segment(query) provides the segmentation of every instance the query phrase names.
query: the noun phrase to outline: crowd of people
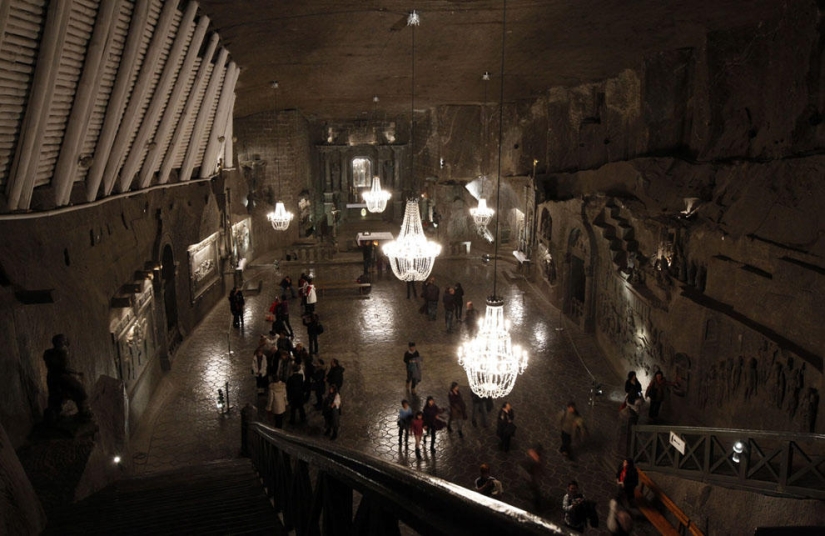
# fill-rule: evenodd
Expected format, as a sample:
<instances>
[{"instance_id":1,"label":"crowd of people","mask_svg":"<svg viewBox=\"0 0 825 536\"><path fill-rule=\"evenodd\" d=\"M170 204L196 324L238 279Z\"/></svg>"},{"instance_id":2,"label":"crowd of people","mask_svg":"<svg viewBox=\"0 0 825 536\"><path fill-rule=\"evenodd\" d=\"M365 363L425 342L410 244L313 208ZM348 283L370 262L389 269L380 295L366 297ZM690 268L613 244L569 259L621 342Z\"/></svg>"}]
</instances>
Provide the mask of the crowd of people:
<instances>
[{"instance_id":1,"label":"crowd of people","mask_svg":"<svg viewBox=\"0 0 825 536\"><path fill-rule=\"evenodd\" d=\"M268 336L262 334L252 360L252 369L259 395L266 396L266 409L269 420L278 428L282 428L289 409L289 425L299 425L307 421L305 406L308 402L323 415L325 434L335 441L339 433L344 369L337 359L330 359L329 367L319 356L318 336L324 331L316 308L318 300L312 277L301 274L296 289L288 275L279 284L280 291L271 304L268 316L273 326ZM417 393L423 378L424 359L414 342L409 342L403 356L406 389L410 396L401 401L397 416L399 450L408 451L412 434L416 460L422 460L429 441L429 453L436 454L437 434L445 432L464 440L465 432L464 421L469 420L474 428L488 428L492 422L500 451L510 453L517 428L514 407L507 401L502 401L496 414L494 399L469 392L469 409L459 382L453 381L447 389L444 407L439 406L434 395L426 396L421 407ZM433 276L422 284L420 294L424 302L419 311L431 321L437 320L439 308L443 311L446 331L451 334L463 323L471 337L478 329L478 313L471 301L464 302L464 291L460 283L446 288L443 295ZM632 460L625 458L615 474L617 492L610 501L606 524L611 534L630 534L633 524L632 510L639 479ZM658 370L645 390L632 370L625 384L625 399L619 411L639 416L647 398L649 402L648 416L651 421L658 419L668 388L676 383L667 381ZM575 480L569 483L562 499L562 522L570 528L580 532L599 523L594 501L586 499ZM558 451L563 459L574 460L574 448L587 440L589 430L572 399L558 413L556 421L560 445ZM540 443L529 447L518 466L523 469L526 485L532 495L535 511L541 511L543 501L542 489L546 460L545 450ZM492 475L490 464L481 464L474 488L484 496L501 498L503 492L503 483ZM299 342L293 344L296 335L290 322L290 303L300 297L301 320L306 329L307 349ZM243 295L236 287L229 298L234 325L243 327ZM419 295L414 282L408 282L407 297L417 299Z\"/></svg>"}]
</instances>

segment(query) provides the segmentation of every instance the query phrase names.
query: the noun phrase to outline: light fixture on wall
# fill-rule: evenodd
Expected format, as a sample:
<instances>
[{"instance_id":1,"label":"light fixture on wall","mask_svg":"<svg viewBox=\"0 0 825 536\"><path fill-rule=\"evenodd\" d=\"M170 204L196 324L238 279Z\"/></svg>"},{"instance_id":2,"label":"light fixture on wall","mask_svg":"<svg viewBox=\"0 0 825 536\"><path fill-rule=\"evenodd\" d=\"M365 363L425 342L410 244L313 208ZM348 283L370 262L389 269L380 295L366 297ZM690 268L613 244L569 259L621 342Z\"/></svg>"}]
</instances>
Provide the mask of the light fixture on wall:
<instances>
[{"instance_id":1,"label":"light fixture on wall","mask_svg":"<svg viewBox=\"0 0 825 536\"><path fill-rule=\"evenodd\" d=\"M471 390L480 397L500 398L510 393L514 387L517 376L524 371L528 363L528 353L517 345L513 345L509 331L510 323L504 317L504 299L497 295L497 278L498 240L495 242L493 293L486 299L486 315L481 322L478 335L458 349L459 364L465 368ZM504 0L502 33L501 84L499 112L498 169L496 196L497 206L500 206L501 163L503 124L504 72L506 25L506 0ZM498 237L499 223L497 219L495 230Z\"/></svg>"},{"instance_id":2,"label":"light fixture on wall","mask_svg":"<svg viewBox=\"0 0 825 536\"><path fill-rule=\"evenodd\" d=\"M425 281L432 270L435 259L440 253L441 249L440 245L427 239L424 233L417 198L412 198L407 201L405 213L400 232L396 239L384 245L383 250L389 259L393 272L398 279L405 281ZM414 126L415 100L415 28L420 24L420 16L413 10L407 18L407 24L412 30L412 79L410 129L410 180L414 175Z\"/></svg>"},{"instance_id":3,"label":"light fixture on wall","mask_svg":"<svg viewBox=\"0 0 825 536\"><path fill-rule=\"evenodd\" d=\"M267 218L275 231L283 231L287 230L294 216L292 213L287 211L282 201L278 201L274 211L267 214ZM276 171L278 174L278 199L281 199L281 177L279 171L279 162L276 158Z\"/></svg>"},{"instance_id":4,"label":"light fixture on wall","mask_svg":"<svg viewBox=\"0 0 825 536\"><path fill-rule=\"evenodd\" d=\"M367 207L368 211L374 213L381 213L386 209L387 203L391 196L391 193L381 189L380 179L378 176L374 176L370 190L365 191L362 195Z\"/></svg>"}]
</instances>

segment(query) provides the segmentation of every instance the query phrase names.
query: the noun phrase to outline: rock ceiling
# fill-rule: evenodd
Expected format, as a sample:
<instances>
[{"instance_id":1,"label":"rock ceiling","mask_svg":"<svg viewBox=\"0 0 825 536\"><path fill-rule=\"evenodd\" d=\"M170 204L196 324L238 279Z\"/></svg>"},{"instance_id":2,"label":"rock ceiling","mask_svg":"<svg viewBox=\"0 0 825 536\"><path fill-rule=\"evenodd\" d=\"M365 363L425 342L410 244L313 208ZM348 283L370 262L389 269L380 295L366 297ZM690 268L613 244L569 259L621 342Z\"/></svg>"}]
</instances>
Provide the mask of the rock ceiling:
<instances>
[{"instance_id":1,"label":"rock ceiling","mask_svg":"<svg viewBox=\"0 0 825 536\"><path fill-rule=\"evenodd\" d=\"M339 0L200 0L201 6L242 70L237 87L236 118L271 109L299 109L309 118L346 120L408 113L411 107L412 31L406 24L407 14L414 8L421 16L421 25L415 29L415 109L447 104L495 102L499 100L503 9L503 1L419 0L411 3L392 0L343 1ZM627 68L639 68L645 54L686 46L700 46L707 32L747 25L781 15L788 5L778 1L705 0L509 0L506 10L505 101L534 97L557 85L569 86L610 77ZM485 70L494 74L491 83L481 81ZM279 89L272 89L272 81L279 81Z\"/></svg>"}]
</instances>

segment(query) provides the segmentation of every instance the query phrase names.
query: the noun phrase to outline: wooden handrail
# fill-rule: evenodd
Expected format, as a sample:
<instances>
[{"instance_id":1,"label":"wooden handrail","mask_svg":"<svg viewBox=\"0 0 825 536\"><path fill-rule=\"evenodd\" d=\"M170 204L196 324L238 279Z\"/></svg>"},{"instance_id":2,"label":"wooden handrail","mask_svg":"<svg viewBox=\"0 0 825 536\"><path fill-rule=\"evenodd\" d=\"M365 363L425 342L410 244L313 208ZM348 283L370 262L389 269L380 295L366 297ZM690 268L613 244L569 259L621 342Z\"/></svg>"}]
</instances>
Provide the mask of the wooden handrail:
<instances>
[{"instance_id":1,"label":"wooden handrail","mask_svg":"<svg viewBox=\"0 0 825 536\"><path fill-rule=\"evenodd\" d=\"M636 491L637 504L644 515L662 532L664 532L660 526L663 518L667 521L661 514L652 512L648 502L644 497L644 493L640 488L645 487L651 491L655 497L675 518L679 524L678 531L674 529L673 534L684 534L683 528L688 530L691 535L696 536L704 536L704 534L691 520L650 478L643 470L637 468L640 486Z\"/></svg>"}]
</instances>

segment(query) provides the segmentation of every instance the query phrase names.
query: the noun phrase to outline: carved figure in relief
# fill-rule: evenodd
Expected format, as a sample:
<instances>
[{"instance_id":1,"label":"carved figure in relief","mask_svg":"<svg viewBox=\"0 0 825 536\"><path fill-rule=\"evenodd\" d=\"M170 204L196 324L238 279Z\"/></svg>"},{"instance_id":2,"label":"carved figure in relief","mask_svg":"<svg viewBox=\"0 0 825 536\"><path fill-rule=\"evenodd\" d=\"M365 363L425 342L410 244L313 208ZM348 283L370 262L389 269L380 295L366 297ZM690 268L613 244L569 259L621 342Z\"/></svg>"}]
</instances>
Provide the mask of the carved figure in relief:
<instances>
[{"instance_id":1,"label":"carved figure in relief","mask_svg":"<svg viewBox=\"0 0 825 536\"><path fill-rule=\"evenodd\" d=\"M803 425L803 431L810 433L815 433L815 429L819 402L819 395L817 389L810 387L804 391L801 409Z\"/></svg>"},{"instance_id":2,"label":"carved figure in relief","mask_svg":"<svg viewBox=\"0 0 825 536\"><path fill-rule=\"evenodd\" d=\"M804 362L801 366L789 371L790 378L788 384L788 399L787 408L789 416L793 419L799 406L801 393L804 385L804 376L805 366ZM791 365L793 361L789 360L789 368Z\"/></svg>"},{"instance_id":3,"label":"carved figure in relief","mask_svg":"<svg viewBox=\"0 0 825 536\"><path fill-rule=\"evenodd\" d=\"M786 379L784 370L781 362L776 361L773 365L771 374L772 384L771 397L774 404L777 408L781 409L784 401L786 386Z\"/></svg>"},{"instance_id":4,"label":"carved figure in relief","mask_svg":"<svg viewBox=\"0 0 825 536\"><path fill-rule=\"evenodd\" d=\"M735 393L738 389L741 384L743 370L744 364L744 357L740 354L736 360L732 376L732 392Z\"/></svg>"},{"instance_id":5,"label":"carved figure in relief","mask_svg":"<svg viewBox=\"0 0 825 536\"><path fill-rule=\"evenodd\" d=\"M727 369L724 361L720 361L717 363L718 373L716 387L716 404L718 408L722 408L727 397L727 391L728 379L726 375Z\"/></svg>"},{"instance_id":6,"label":"carved figure in relief","mask_svg":"<svg viewBox=\"0 0 825 536\"><path fill-rule=\"evenodd\" d=\"M755 357L751 357L748 361L746 375L746 385L744 395L745 400L749 399L753 396L757 395L758 385L758 364Z\"/></svg>"}]
</instances>

